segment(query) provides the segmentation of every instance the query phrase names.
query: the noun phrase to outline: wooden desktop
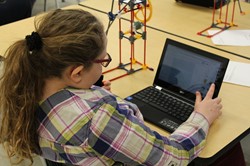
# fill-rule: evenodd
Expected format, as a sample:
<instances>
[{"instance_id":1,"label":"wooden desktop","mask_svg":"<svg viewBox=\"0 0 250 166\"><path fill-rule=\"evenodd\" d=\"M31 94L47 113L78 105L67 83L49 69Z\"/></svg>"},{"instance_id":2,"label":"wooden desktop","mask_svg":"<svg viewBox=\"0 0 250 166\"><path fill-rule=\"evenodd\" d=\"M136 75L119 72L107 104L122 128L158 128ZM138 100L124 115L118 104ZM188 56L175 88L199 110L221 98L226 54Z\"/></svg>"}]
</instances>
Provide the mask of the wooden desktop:
<instances>
[{"instance_id":1,"label":"wooden desktop","mask_svg":"<svg viewBox=\"0 0 250 166\"><path fill-rule=\"evenodd\" d=\"M197 35L197 33L203 30L208 27L212 25L212 17L213 9L209 8L203 7L177 2L174 0L157 0L155 1L151 1L153 10L151 20L147 23L148 27L157 31L168 34L172 35L198 43L221 50L240 56L247 57L250 61L250 47L241 47L219 46L214 45L210 39L206 37ZM245 15L241 15L237 1L235 6L234 19L233 23L238 25L229 29L230 30L235 30L250 29L250 3L242 2L242 0L240 4L243 12L245 10ZM95 10L101 13L107 13L111 11L111 6L112 0L106 1L90 0L86 0L79 4L88 9ZM232 22L231 21L233 2L229 4L228 18L228 22ZM114 1L114 6L113 13L118 12L118 1ZM226 5L222 9L222 21L224 21L226 10ZM219 8L215 12L215 20L219 19ZM128 14L123 14L122 17L129 20Z\"/></svg>"},{"instance_id":2,"label":"wooden desktop","mask_svg":"<svg viewBox=\"0 0 250 166\"><path fill-rule=\"evenodd\" d=\"M243 86L227 83L223 83L221 90L219 95L222 99L223 104L222 115L211 127L207 139L207 145L197 159L197 163L211 163L219 157L248 134L250 133L250 111L249 113L250 104L249 100L250 96L250 88ZM212 46L210 39L196 35L195 33L187 32L190 36L190 39L179 36L175 34L177 30L171 33L167 33L151 28L147 28L147 65L155 69L154 71L147 70L143 70L116 80L112 82L112 92L123 98L127 97L131 94L152 84L162 51L164 43L166 38L170 38L217 54L228 58L233 61L244 62L249 63L250 61L246 58L233 54L239 50L244 54L245 49L250 51L250 47L246 47L239 49L239 47L228 47L232 53L227 52L216 48L220 46ZM33 23L34 17L3 26L0 26L0 32L1 36L0 41L0 54L4 54L9 45L15 41L20 39L24 39L26 35L29 35L34 29ZM119 47L117 43L119 39L118 26L118 21L115 21L109 30L108 39L108 51L112 57L113 60L108 68L103 68L106 70L118 66L118 57ZM106 11L106 7L111 7L99 0L96 7L92 3L98 0L86 0L81 4L87 5L91 4L91 8L75 5L66 8L77 8L87 10L94 14L103 21L105 27L107 26L108 20L107 15L97 10L103 10ZM130 46L129 42L124 39L122 42L123 58L124 63L129 62L129 56ZM139 61L142 60L143 40L139 40L135 42L135 51L136 57ZM115 70L104 75L105 79L111 79L116 76L124 74L124 70ZM169 133L147 122L145 123L154 130L165 136L169 136ZM180 7L181 4L177 4L165 1L169 5L173 5L177 8L181 8L185 9L184 6ZM122 28L126 29L129 25L129 21L123 20L122 24ZM154 22L156 28L157 26L156 22L164 22L159 20ZM201 26L197 28L198 32L204 26ZM157 8L157 4L155 1L154 7ZM178 24L175 23L176 29L178 29ZM170 21L166 21L166 26L167 26ZM194 17L202 17L200 14ZM94 11L93 7L99 9ZM204 43L194 41L204 41ZM158 0L157 2L162 2L162 0ZM158 13L155 10L155 15ZM191 6L187 8L190 10ZM135 65L134 68L139 67ZM175 21L174 17L172 20Z\"/></svg>"}]
</instances>

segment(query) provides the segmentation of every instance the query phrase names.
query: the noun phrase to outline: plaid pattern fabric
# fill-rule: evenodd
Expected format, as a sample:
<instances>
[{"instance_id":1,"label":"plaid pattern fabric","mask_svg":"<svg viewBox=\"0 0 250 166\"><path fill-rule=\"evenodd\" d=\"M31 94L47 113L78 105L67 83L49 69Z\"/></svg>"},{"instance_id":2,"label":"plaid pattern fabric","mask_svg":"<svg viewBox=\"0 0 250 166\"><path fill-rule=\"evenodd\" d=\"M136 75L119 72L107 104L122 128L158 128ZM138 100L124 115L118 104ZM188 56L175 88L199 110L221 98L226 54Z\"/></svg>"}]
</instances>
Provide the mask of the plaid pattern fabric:
<instances>
[{"instance_id":1,"label":"plaid pattern fabric","mask_svg":"<svg viewBox=\"0 0 250 166\"><path fill-rule=\"evenodd\" d=\"M144 125L143 118L137 106L122 99L99 87L94 86L88 90L72 89L68 88L60 91L41 103L38 109L38 117L40 124L38 131L40 136L39 141L43 157L52 161L64 163L71 163L75 165L112 165L117 161L129 165L183 165L187 165L191 160L197 156L204 146L206 137L208 130L208 123L202 115L194 111L189 119L184 123L173 133L167 138L150 129Z\"/></svg>"}]
</instances>

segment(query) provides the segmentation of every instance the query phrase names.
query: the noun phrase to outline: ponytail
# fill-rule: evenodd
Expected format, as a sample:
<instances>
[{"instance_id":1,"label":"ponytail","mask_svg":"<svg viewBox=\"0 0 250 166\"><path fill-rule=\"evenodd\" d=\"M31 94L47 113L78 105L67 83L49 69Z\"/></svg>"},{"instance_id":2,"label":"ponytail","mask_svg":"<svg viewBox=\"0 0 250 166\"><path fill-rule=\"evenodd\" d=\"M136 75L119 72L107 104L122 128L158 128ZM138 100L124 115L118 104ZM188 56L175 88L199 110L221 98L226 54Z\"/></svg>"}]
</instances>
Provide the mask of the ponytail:
<instances>
[{"instance_id":1,"label":"ponytail","mask_svg":"<svg viewBox=\"0 0 250 166\"><path fill-rule=\"evenodd\" d=\"M57 9L35 19L35 31L25 37L25 39L17 41L7 51L5 55L6 59L4 60L3 73L0 79L0 117L2 121L0 125L0 142L4 143L10 157L17 154L21 158L29 158L32 162L32 153L39 153L38 134L37 132L38 126L36 111L38 104L42 97L46 79L52 78L61 78L63 71L69 66L83 64L86 69L91 67L95 59L102 53L106 46L106 36L104 32L104 27L98 19L87 11L76 9L61 10Z\"/></svg>"},{"instance_id":2,"label":"ponytail","mask_svg":"<svg viewBox=\"0 0 250 166\"><path fill-rule=\"evenodd\" d=\"M33 162L31 154L35 152L35 153L39 153L37 132L37 124L36 120L35 111L39 98L38 98L40 91L43 88L38 88L39 82L38 78L36 76L34 66L31 65L29 61L29 56L32 56L28 47L25 40L18 41L9 48L6 53L6 58L3 64L3 73L0 80L0 99L1 107L5 110L0 110L2 118L2 124L0 128L0 141L4 144L9 156L10 157L18 154L23 157L28 158Z\"/></svg>"}]
</instances>

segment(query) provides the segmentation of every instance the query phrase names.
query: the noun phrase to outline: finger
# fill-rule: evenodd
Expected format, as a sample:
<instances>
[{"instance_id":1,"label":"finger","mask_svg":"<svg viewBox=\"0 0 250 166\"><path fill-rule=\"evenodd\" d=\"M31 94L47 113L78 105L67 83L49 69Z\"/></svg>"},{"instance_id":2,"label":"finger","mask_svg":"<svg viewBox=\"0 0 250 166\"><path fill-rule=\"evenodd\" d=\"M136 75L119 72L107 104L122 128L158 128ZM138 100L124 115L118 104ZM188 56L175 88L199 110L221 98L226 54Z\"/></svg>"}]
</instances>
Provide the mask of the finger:
<instances>
[{"instance_id":1,"label":"finger","mask_svg":"<svg viewBox=\"0 0 250 166\"><path fill-rule=\"evenodd\" d=\"M210 100L213 96L215 88L215 84L213 83L212 83L205 97L206 98L210 98Z\"/></svg>"},{"instance_id":2,"label":"finger","mask_svg":"<svg viewBox=\"0 0 250 166\"><path fill-rule=\"evenodd\" d=\"M110 86L105 86L105 89L109 91L111 90Z\"/></svg>"},{"instance_id":3,"label":"finger","mask_svg":"<svg viewBox=\"0 0 250 166\"><path fill-rule=\"evenodd\" d=\"M214 108L212 110L212 111L218 113L216 114L221 114L222 105L221 104L214 106Z\"/></svg>"},{"instance_id":4,"label":"finger","mask_svg":"<svg viewBox=\"0 0 250 166\"><path fill-rule=\"evenodd\" d=\"M217 104L220 104L222 100L220 99L222 98L216 98L214 99Z\"/></svg>"},{"instance_id":5,"label":"finger","mask_svg":"<svg viewBox=\"0 0 250 166\"><path fill-rule=\"evenodd\" d=\"M197 104L201 102L202 101L202 97L200 92L197 91L196 93L196 97L195 104Z\"/></svg>"},{"instance_id":6,"label":"finger","mask_svg":"<svg viewBox=\"0 0 250 166\"><path fill-rule=\"evenodd\" d=\"M111 84L111 82L107 80L106 80L104 81L103 82L104 86L110 86Z\"/></svg>"},{"instance_id":7,"label":"finger","mask_svg":"<svg viewBox=\"0 0 250 166\"><path fill-rule=\"evenodd\" d=\"M222 105L220 104L219 103L218 110L221 110L222 109Z\"/></svg>"},{"instance_id":8,"label":"finger","mask_svg":"<svg viewBox=\"0 0 250 166\"><path fill-rule=\"evenodd\" d=\"M218 115L219 114L220 117L222 115L222 111L219 111Z\"/></svg>"}]
</instances>

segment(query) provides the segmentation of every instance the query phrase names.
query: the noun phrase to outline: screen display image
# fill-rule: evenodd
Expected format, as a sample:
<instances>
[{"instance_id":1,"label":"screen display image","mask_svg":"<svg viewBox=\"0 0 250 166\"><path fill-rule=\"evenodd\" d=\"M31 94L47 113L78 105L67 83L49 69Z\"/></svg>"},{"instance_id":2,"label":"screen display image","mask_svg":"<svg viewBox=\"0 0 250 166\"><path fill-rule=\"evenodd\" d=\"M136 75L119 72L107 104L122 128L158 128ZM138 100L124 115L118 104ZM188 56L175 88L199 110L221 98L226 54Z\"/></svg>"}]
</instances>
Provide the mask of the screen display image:
<instances>
[{"instance_id":1,"label":"screen display image","mask_svg":"<svg viewBox=\"0 0 250 166\"><path fill-rule=\"evenodd\" d=\"M195 100L195 92L199 91L204 99L208 90L212 83L215 83L216 87L215 92L213 97L217 97L222 83L229 60L229 59L214 54L176 41L167 38L165 45L158 68L154 82L154 84L171 91L191 100Z\"/></svg>"},{"instance_id":2,"label":"screen display image","mask_svg":"<svg viewBox=\"0 0 250 166\"><path fill-rule=\"evenodd\" d=\"M194 93L199 90L204 98L211 84L215 82L217 78L217 73L220 72L220 66L221 66L220 62L200 56L186 50L176 50L180 48L170 45L166 53L170 55L163 60L163 64L159 74L159 79L160 79L169 83L184 90Z\"/></svg>"}]
</instances>

